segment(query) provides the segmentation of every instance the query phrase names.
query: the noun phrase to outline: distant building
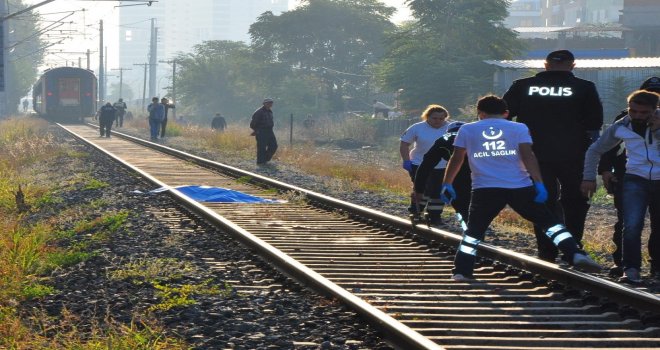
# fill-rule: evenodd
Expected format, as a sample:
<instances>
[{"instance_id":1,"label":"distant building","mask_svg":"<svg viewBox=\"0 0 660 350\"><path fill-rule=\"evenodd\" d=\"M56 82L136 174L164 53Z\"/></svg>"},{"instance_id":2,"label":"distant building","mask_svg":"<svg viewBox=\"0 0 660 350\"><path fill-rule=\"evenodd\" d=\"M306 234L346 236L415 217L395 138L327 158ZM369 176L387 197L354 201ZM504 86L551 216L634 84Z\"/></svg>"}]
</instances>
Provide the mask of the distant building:
<instances>
[{"instance_id":1,"label":"distant building","mask_svg":"<svg viewBox=\"0 0 660 350\"><path fill-rule=\"evenodd\" d=\"M639 57L652 56L660 56L660 1L656 0L625 0L621 18L621 24L631 30L624 33L625 46L634 49L634 55Z\"/></svg>"},{"instance_id":2,"label":"distant building","mask_svg":"<svg viewBox=\"0 0 660 350\"><path fill-rule=\"evenodd\" d=\"M543 5L541 0L519 0L515 1L512 1L508 9L509 15L505 21L505 26L509 28L524 27L543 27L547 25L542 15L543 9Z\"/></svg>"},{"instance_id":3,"label":"distant building","mask_svg":"<svg viewBox=\"0 0 660 350\"><path fill-rule=\"evenodd\" d=\"M580 57L587 58L660 57L660 0L513 0L509 8L509 16L505 21L506 26L519 33L519 38L524 39L530 50L517 58L523 59L539 58L545 52L561 48L567 48L575 52L581 50Z\"/></svg>"},{"instance_id":4,"label":"distant building","mask_svg":"<svg viewBox=\"0 0 660 350\"><path fill-rule=\"evenodd\" d=\"M568 27L612 23L617 23L619 20L620 13L624 5L624 0L515 0L511 2L509 9L509 16L505 21L505 25L510 28L523 27Z\"/></svg>"},{"instance_id":5,"label":"distant building","mask_svg":"<svg viewBox=\"0 0 660 350\"><path fill-rule=\"evenodd\" d=\"M288 10L288 0L194 0L194 6L191 6L191 0L167 0L155 2L150 6L132 6L120 7L119 18L119 66L133 70L124 72L124 82L132 87L134 92L141 97L143 77L143 69L132 64L147 64L151 31L151 18L155 18L155 25L158 29L158 60L169 60L179 52L190 52L193 46L209 40L228 40L249 42L248 28L264 12L271 11L276 15ZM156 82L160 91L170 84L166 77L171 76L171 67L161 62L158 66L158 77Z\"/></svg>"},{"instance_id":6,"label":"distant building","mask_svg":"<svg viewBox=\"0 0 660 350\"><path fill-rule=\"evenodd\" d=\"M625 97L634 90L648 77L658 75L660 71L660 57L635 58L631 57L614 59L583 59L576 53L576 67L574 71L576 76L592 81L596 84L604 109L606 122L611 122L611 118L625 107ZM515 80L531 76L544 70L545 56L543 59L529 60L490 60L484 62L496 67L493 84L493 92L500 95L504 94L513 82Z\"/></svg>"}]
</instances>

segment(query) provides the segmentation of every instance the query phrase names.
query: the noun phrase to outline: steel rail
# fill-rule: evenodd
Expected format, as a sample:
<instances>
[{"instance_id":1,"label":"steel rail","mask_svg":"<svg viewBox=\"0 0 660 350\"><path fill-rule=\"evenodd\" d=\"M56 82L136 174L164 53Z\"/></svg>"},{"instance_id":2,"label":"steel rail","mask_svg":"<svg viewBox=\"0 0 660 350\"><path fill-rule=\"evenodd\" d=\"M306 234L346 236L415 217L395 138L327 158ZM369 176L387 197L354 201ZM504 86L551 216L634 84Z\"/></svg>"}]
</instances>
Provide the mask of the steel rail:
<instances>
[{"instance_id":1,"label":"steel rail","mask_svg":"<svg viewBox=\"0 0 660 350\"><path fill-rule=\"evenodd\" d=\"M587 290L595 295L602 297L649 312L660 314L660 298L654 294L630 288L623 285L581 272L563 268L558 265L506 249L497 247L486 243L481 243L478 247L478 256L496 260L531 272L552 280L563 283L574 288ZM409 232L413 230L412 224L408 220L344 201L312 191L268 178L264 176L200 157L189 153L122 133L114 133L124 138L180 159L187 160L198 165L227 173L237 177L251 177L251 182L268 186L284 191L293 191L305 194L309 200L324 205L343 210L354 215L403 231ZM414 230L420 236L428 240L439 242L450 245L458 245L462 238L460 235L439 229L418 226ZM96 127L93 123L88 125Z\"/></svg>"},{"instance_id":2,"label":"steel rail","mask_svg":"<svg viewBox=\"0 0 660 350\"><path fill-rule=\"evenodd\" d=\"M273 265L282 273L319 293L339 300L382 331L387 339L398 349L425 350L440 350L444 348L400 322L358 297L290 257L254 235L231 222L212 210L191 199L174 188L169 188L169 192L176 200L195 213L226 231ZM160 187L168 186L156 178L98 146L89 142L84 138L58 122L57 125L85 144L104 154L122 166L138 174L149 182ZM158 145L150 142L140 143L144 145L152 147ZM122 137L135 140L139 140L123 133ZM171 151L177 150L167 148ZM236 171L240 169L232 168Z\"/></svg>"}]
</instances>

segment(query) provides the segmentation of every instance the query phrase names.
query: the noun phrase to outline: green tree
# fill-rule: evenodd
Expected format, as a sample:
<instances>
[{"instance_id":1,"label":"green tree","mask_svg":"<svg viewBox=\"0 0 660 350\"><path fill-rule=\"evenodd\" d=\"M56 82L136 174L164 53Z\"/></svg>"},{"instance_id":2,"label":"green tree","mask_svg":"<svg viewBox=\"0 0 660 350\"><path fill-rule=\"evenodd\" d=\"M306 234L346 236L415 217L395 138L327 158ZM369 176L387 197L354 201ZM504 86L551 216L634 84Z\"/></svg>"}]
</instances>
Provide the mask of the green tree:
<instances>
[{"instance_id":1,"label":"green tree","mask_svg":"<svg viewBox=\"0 0 660 350\"><path fill-rule=\"evenodd\" d=\"M416 21L401 27L388 37L385 57L374 69L379 84L383 89L392 91L403 89L400 99L403 108L411 110L423 109L429 103L440 103L455 111L459 108L474 102L475 97L491 90L493 69L484 62L486 60L511 58L524 47L514 32L504 27L503 22L507 15L508 0L407 0Z\"/></svg>"},{"instance_id":2,"label":"green tree","mask_svg":"<svg viewBox=\"0 0 660 350\"><path fill-rule=\"evenodd\" d=\"M7 56L7 67L5 67L5 86L8 104L7 109L7 113L15 113L22 98L27 95L31 95L31 88L37 78L38 72L38 67L42 64L44 55L44 44L38 34L38 15L31 11L5 21L6 29L8 32L8 41L5 45L5 53ZM8 6L11 13L17 12L28 7L21 0L9 1Z\"/></svg>"},{"instance_id":3,"label":"green tree","mask_svg":"<svg viewBox=\"0 0 660 350\"><path fill-rule=\"evenodd\" d=\"M120 93L120 88L119 83L114 83L110 85L110 91L106 99L107 101L116 102L119 98L123 98L124 102L129 101L134 99L134 93L132 89L129 85L122 83L121 94Z\"/></svg>"},{"instance_id":4,"label":"green tree","mask_svg":"<svg viewBox=\"0 0 660 350\"><path fill-rule=\"evenodd\" d=\"M297 71L297 79L303 79L307 82L315 82L320 85L315 90L322 95L323 103L317 104L326 106L329 110L336 111L344 110L343 96L369 98L369 66L379 61L384 53L383 39L386 32L395 29L389 18L395 10L376 0L306 0L299 8L276 16L269 12L264 13L250 28L250 32L254 54L266 61L286 64L289 68Z\"/></svg>"},{"instance_id":5,"label":"green tree","mask_svg":"<svg viewBox=\"0 0 660 350\"><path fill-rule=\"evenodd\" d=\"M249 47L242 42L224 41L208 41L195 46L192 53L180 55L177 59L180 64L177 73L177 96L181 106L188 106L194 114L211 116L218 112L222 113L230 120L249 116L255 107L265 95L264 88L272 92L272 87L262 82L282 80L283 76L275 67L265 68L261 63L254 60Z\"/></svg>"}]
</instances>

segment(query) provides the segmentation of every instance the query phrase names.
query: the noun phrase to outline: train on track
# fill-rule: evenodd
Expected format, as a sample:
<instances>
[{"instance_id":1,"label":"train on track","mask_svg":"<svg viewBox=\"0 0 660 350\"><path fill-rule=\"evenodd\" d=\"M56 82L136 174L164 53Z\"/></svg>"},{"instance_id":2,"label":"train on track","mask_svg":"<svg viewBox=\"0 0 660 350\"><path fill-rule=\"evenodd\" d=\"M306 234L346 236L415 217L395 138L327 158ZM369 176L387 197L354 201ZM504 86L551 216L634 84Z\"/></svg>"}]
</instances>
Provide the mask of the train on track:
<instances>
[{"instance_id":1,"label":"train on track","mask_svg":"<svg viewBox=\"0 0 660 350\"><path fill-rule=\"evenodd\" d=\"M73 67L59 67L46 70L33 87L33 108L36 113L43 118L51 121L66 122L82 122L84 118L94 116L97 110L97 78L91 70Z\"/></svg>"}]
</instances>

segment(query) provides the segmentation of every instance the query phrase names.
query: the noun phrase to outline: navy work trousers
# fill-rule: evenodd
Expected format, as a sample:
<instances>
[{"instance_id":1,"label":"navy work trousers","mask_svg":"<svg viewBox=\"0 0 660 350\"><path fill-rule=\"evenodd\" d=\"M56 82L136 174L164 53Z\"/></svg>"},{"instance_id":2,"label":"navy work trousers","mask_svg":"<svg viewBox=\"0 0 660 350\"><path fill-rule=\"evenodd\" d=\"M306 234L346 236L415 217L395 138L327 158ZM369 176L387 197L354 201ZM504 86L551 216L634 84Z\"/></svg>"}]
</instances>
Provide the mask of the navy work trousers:
<instances>
[{"instance_id":1,"label":"navy work trousers","mask_svg":"<svg viewBox=\"0 0 660 350\"><path fill-rule=\"evenodd\" d=\"M580 247L583 234L586 217L590 206L586 197L582 194L580 187L582 180L583 166L583 159L561 162L543 162L539 161L543 182L547 189L548 193L548 197L547 206L561 221L572 234ZM545 233L542 227L535 225L535 233L537 240L539 258L547 261L554 262L558 255L558 251L554 245L546 239Z\"/></svg>"},{"instance_id":2,"label":"navy work trousers","mask_svg":"<svg viewBox=\"0 0 660 350\"><path fill-rule=\"evenodd\" d=\"M111 133L111 129L114 121L114 118L110 117L104 117L102 116L99 118L100 136L104 136L109 137Z\"/></svg>"},{"instance_id":3,"label":"navy work trousers","mask_svg":"<svg viewBox=\"0 0 660 350\"><path fill-rule=\"evenodd\" d=\"M278 147L275 135L272 128L256 129L255 131L257 152L257 164L263 164L271 160L276 151Z\"/></svg>"},{"instance_id":4,"label":"navy work trousers","mask_svg":"<svg viewBox=\"0 0 660 350\"><path fill-rule=\"evenodd\" d=\"M453 273L471 277L476 257L477 246L483 241L486 230L492 221L500 212L507 205L524 218L544 229L546 242L557 247L572 260L573 255L579 251L577 244L573 237L545 205L533 201L536 194L534 186L514 189L498 188L481 188L473 190L471 200L469 212L468 228L458 248L455 259Z\"/></svg>"}]
</instances>

